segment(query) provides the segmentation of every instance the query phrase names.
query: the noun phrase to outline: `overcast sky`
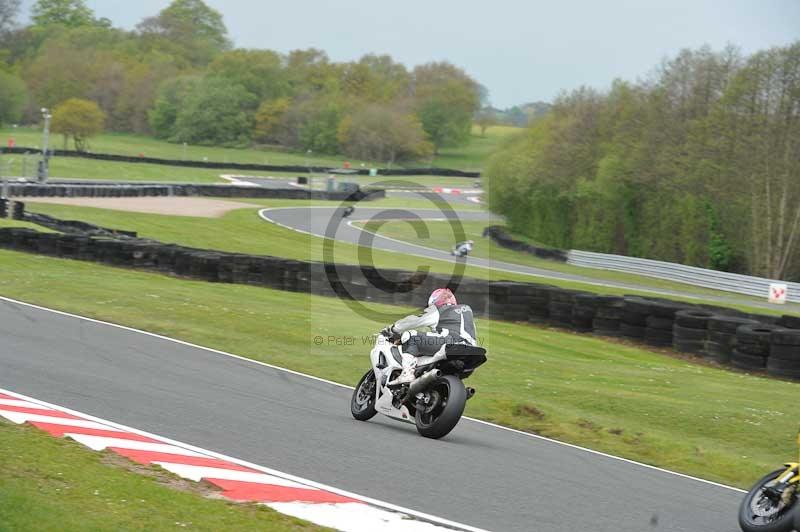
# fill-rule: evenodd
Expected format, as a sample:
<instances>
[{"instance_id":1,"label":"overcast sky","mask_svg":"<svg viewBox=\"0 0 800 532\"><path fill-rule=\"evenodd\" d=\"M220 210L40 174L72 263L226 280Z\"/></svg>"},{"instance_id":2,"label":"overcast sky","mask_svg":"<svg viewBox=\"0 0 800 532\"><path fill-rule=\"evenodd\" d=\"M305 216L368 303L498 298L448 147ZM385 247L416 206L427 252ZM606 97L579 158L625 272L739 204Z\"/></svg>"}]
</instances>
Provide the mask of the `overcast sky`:
<instances>
[{"instance_id":1,"label":"overcast sky","mask_svg":"<svg viewBox=\"0 0 800 532\"><path fill-rule=\"evenodd\" d=\"M561 90L587 85L604 89L616 77L634 80L647 74L663 57L673 55L683 47L697 47L707 43L718 49L732 42L747 52L800 40L800 0L423 0L385 1L377 0L205 0L222 13L234 43L240 47L266 48L281 51L312 47L323 49L336 61L354 60L366 53L385 53L410 66L434 60L447 60L456 63L489 89L491 102L499 108L537 100L550 101ZM145 16L153 15L168 4L170 0L86 0L98 16L110 18L116 26L131 28Z\"/></svg>"}]
</instances>

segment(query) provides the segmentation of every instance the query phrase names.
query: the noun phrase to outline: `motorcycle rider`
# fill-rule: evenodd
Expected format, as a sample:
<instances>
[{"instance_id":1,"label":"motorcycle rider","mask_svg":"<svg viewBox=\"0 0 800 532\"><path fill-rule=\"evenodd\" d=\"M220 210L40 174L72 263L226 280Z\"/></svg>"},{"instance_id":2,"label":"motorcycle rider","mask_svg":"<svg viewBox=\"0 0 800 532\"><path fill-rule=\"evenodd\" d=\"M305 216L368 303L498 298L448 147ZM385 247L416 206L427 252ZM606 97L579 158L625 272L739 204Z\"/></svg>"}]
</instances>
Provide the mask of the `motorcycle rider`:
<instances>
[{"instance_id":1,"label":"motorcycle rider","mask_svg":"<svg viewBox=\"0 0 800 532\"><path fill-rule=\"evenodd\" d=\"M421 314L408 316L397 321L382 331L383 335L389 338L400 338L403 348L403 372L396 382L400 383L413 381L417 357L434 355L447 344L477 345L477 337L472 308L468 305L459 305L454 294L447 288L440 288L433 291L428 300L428 305ZM431 332L420 332L416 329L428 327Z\"/></svg>"},{"instance_id":2,"label":"motorcycle rider","mask_svg":"<svg viewBox=\"0 0 800 532\"><path fill-rule=\"evenodd\" d=\"M471 239L467 241L457 243L452 252L453 255L457 257L463 257L468 255L471 251L474 243Z\"/></svg>"}]
</instances>

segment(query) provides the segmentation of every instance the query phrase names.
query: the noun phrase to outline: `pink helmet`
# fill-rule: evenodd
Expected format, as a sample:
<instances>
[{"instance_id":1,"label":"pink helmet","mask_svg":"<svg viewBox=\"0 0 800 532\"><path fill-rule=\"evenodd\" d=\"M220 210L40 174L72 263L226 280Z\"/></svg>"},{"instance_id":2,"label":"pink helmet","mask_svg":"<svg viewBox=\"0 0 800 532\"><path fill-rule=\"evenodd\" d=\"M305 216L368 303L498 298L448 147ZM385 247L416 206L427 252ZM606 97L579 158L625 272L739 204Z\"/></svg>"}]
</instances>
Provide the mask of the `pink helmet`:
<instances>
[{"instance_id":1,"label":"pink helmet","mask_svg":"<svg viewBox=\"0 0 800 532\"><path fill-rule=\"evenodd\" d=\"M433 291L430 296L428 302L429 306L433 304L438 308L443 306L450 305L456 305L457 301L455 295L447 288L441 288Z\"/></svg>"}]
</instances>

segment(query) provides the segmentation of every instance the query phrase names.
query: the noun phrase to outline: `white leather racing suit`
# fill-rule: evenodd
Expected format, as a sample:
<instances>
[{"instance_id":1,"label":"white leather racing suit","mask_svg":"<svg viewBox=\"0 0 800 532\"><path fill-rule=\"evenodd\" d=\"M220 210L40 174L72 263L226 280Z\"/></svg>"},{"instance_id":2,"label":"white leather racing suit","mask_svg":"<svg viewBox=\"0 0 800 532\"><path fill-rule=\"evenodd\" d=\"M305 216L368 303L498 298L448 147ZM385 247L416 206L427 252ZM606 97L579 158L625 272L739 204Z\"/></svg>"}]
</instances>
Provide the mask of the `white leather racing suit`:
<instances>
[{"instance_id":1,"label":"white leather racing suit","mask_svg":"<svg viewBox=\"0 0 800 532\"><path fill-rule=\"evenodd\" d=\"M468 305L455 304L438 307L430 304L420 315L411 315L394 323L392 327L395 333L402 334L404 352L415 356L434 355L444 344L456 344L477 345L477 335L472 310ZM429 328L432 332L418 332L417 329Z\"/></svg>"}]
</instances>

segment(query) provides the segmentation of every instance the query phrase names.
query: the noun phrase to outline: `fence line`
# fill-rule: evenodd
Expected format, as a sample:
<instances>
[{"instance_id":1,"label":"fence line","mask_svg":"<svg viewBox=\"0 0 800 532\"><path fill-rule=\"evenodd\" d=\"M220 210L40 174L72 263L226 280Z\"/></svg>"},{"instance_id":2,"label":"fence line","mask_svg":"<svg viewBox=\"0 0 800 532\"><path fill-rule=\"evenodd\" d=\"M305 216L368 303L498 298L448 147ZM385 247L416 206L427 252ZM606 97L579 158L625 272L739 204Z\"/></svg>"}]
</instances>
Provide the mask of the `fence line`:
<instances>
[{"instance_id":1,"label":"fence line","mask_svg":"<svg viewBox=\"0 0 800 532\"><path fill-rule=\"evenodd\" d=\"M787 302L800 302L800 283L782 281L712 270L655 260L575 250L570 250L567 255L568 264L584 267L617 271L684 283L700 287L726 291L763 298L768 297L770 283L787 284Z\"/></svg>"}]
</instances>

